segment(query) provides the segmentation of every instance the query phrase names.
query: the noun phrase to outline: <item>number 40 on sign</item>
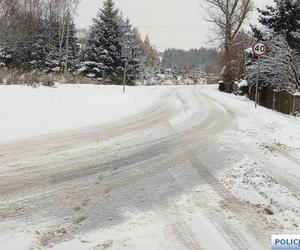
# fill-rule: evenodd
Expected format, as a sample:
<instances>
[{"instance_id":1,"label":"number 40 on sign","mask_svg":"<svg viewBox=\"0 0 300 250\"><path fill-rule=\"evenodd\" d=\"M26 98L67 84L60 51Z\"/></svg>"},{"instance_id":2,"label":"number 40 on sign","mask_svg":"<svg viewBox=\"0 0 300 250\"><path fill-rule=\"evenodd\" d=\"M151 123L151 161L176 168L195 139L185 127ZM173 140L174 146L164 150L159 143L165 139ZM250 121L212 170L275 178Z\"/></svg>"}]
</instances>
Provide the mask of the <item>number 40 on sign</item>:
<instances>
[{"instance_id":1,"label":"number 40 on sign","mask_svg":"<svg viewBox=\"0 0 300 250\"><path fill-rule=\"evenodd\" d=\"M252 50L255 55L259 57L260 57L266 54L267 52L267 47L266 43L262 41L257 41L259 42L254 43L252 47Z\"/></svg>"}]
</instances>

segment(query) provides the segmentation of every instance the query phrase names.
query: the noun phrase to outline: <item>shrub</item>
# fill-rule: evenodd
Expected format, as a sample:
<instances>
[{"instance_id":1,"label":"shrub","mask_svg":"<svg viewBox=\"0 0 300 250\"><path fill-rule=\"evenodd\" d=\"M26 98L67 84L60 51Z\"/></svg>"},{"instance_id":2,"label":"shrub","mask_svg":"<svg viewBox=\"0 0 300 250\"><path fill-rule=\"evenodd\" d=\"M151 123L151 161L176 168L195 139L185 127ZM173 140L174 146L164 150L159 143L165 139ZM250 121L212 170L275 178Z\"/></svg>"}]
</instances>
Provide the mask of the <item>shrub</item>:
<instances>
[{"instance_id":1,"label":"shrub","mask_svg":"<svg viewBox=\"0 0 300 250\"><path fill-rule=\"evenodd\" d=\"M219 81L218 83L219 85L218 89L220 90L218 91L225 92L225 85L223 81Z\"/></svg>"}]
</instances>

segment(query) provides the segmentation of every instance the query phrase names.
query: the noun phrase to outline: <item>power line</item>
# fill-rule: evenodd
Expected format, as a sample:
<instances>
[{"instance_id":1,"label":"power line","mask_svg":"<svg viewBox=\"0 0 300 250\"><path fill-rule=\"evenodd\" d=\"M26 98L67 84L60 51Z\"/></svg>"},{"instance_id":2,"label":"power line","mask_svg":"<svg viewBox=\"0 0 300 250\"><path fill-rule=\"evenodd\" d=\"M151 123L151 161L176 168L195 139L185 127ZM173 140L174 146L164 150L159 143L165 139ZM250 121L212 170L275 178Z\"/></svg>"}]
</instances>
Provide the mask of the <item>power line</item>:
<instances>
[{"instance_id":1,"label":"power line","mask_svg":"<svg viewBox=\"0 0 300 250\"><path fill-rule=\"evenodd\" d=\"M203 27L203 25L199 25L201 24L197 25L166 25L150 26L136 26L140 28L151 29L159 29L174 28L172 29L177 28L196 28Z\"/></svg>"}]
</instances>

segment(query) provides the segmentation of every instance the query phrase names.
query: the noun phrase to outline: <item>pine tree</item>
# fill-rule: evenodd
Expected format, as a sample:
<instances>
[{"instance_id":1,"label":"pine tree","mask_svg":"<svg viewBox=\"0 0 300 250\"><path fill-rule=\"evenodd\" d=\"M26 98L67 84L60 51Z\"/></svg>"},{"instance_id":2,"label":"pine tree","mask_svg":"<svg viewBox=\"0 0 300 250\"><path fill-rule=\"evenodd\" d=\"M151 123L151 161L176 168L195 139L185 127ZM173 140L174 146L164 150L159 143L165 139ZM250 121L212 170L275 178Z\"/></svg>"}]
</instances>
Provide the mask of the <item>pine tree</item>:
<instances>
[{"instance_id":1,"label":"pine tree","mask_svg":"<svg viewBox=\"0 0 300 250\"><path fill-rule=\"evenodd\" d=\"M127 79L129 83L133 83L136 80L143 74L143 65L144 61L143 52L143 42L137 29L132 27L128 19L125 20L121 18L122 28L122 33L126 35L125 39L123 36L122 46L128 50L129 54L127 60L127 75L128 79ZM125 65L125 58L122 54L124 63Z\"/></svg>"},{"instance_id":2,"label":"pine tree","mask_svg":"<svg viewBox=\"0 0 300 250\"><path fill-rule=\"evenodd\" d=\"M59 31L60 27L58 21L52 21L51 25L51 29L53 34L49 37L50 41L48 41L48 45L46 59L46 63L45 61L46 66L44 71L49 73L52 72L62 72L64 68L66 57L66 42L68 38L68 71L73 72L75 71L79 62L79 52L80 48L78 42L74 21L70 18L71 19L66 19L64 24L65 26L65 31L63 37L62 47L62 51L60 51L59 36ZM69 21L69 34L66 33L68 23Z\"/></svg>"},{"instance_id":3,"label":"pine tree","mask_svg":"<svg viewBox=\"0 0 300 250\"><path fill-rule=\"evenodd\" d=\"M118 10L115 6L113 0L105 0L103 7L98 13L98 17L94 19L94 23L91 29L86 47L83 53L80 72L91 77L96 77L109 76L120 82L123 73L124 61L121 54L123 42L122 41L122 24Z\"/></svg>"},{"instance_id":4,"label":"pine tree","mask_svg":"<svg viewBox=\"0 0 300 250\"><path fill-rule=\"evenodd\" d=\"M291 48L296 50L300 53L300 0L275 0L276 6L267 6L265 10L259 9L260 14L259 21L262 25L266 27L272 31L277 35L283 35ZM256 35L260 38L262 38L262 33L259 29L254 27L253 29Z\"/></svg>"},{"instance_id":5,"label":"pine tree","mask_svg":"<svg viewBox=\"0 0 300 250\"><path fill-rule=\"evenodd\" d=\"M41 21L41 24L39 28L35 34L32 42L30 45L30 51L29 64L28 69L33 70L37 69L42 71L45 69L46 65L46 59L48 51L47 50L47 35L45 27L46 27L44 21Z\"/></svg>"},{"instance_id":6,"label":"pine tree","mask_svg":"<svg viewBox=\"0 0 300 250\"><path fill-rule=\"evenodd\" d=\"M131 75L133 80L135 80L137 79L144 74L144 69L143 64L144 66L143 46L143 42L139 33L137 29L136 30L135 28L131 30L132 36L132 58L130 62L129 60L129 72Z\"/></svg>"},{"instance_id":7,"label":"pine tree","mask_svg":"<svg viewBox=\"0 0 300 250\"><path fill-rule=\"evenodd\" d=\"M66 31L69 30L69 32L66 32L64 46L64 50L63 65L67 59L68 60L68 64L67 62L68 67L67 71L71 72L75 71L79 62L79 53L80 47L78 42L77 33L74 21L73 20L70 16L69 12L69 17L66 22L66 26L68 25L67 22L69 22L69 27L70 28L65 27ZM68 54L68 58L66 58L66 54ZM67 48L68 49L68 53L66 53ZM68 47L67 44L67 38L68 40Z\"/></svg>"},{"instance_id":8,"label":"pine tree","mask_svg":"<svg viewBox=\"0 0 300 250\"><path fill-rule=\"evenodd\" d=\"M11 62L12 60L12 56L9 50L9 45L8 47L6 43L1 43L0 46L0 67L4 67L8 66Z\"/></svg>"},{"instance_id":9,"label":"pine tree","mask_svg":"<svg viewBox=\"0 0 300 250\"><path fill-rule=\"evenodd\" d=\"M149 38L147 34L144 41L144 48L145 62L145 66L149 68L157 68L159 64L159 56L157 50L152 47L154 46L152 46Z\"/></svg>"}]
</instances>

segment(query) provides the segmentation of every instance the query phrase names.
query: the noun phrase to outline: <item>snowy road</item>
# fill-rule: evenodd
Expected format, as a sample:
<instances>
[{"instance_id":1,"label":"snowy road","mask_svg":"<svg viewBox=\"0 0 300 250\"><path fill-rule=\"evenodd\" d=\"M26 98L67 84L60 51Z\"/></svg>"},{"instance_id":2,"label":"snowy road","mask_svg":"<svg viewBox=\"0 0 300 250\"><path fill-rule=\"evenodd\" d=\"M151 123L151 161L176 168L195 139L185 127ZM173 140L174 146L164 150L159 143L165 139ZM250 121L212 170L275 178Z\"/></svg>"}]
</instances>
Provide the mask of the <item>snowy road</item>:
<instances>
[{"instance_id":1,"label":"snowy road","mask_svg":"<svg viewBox=\"0 0 300 250\"><path fill-rule=\"evenodd\" d=\"M216 92L212 87L171 87L150 107L140 113L113 123L27 139L14 143L0 145L0 249L95 249L181 249L270 249L271 234L299 233L300 221L300 120L260 108L260 115L243 110L252 109L251 102Z\"/></svg>"}]
</instances>

